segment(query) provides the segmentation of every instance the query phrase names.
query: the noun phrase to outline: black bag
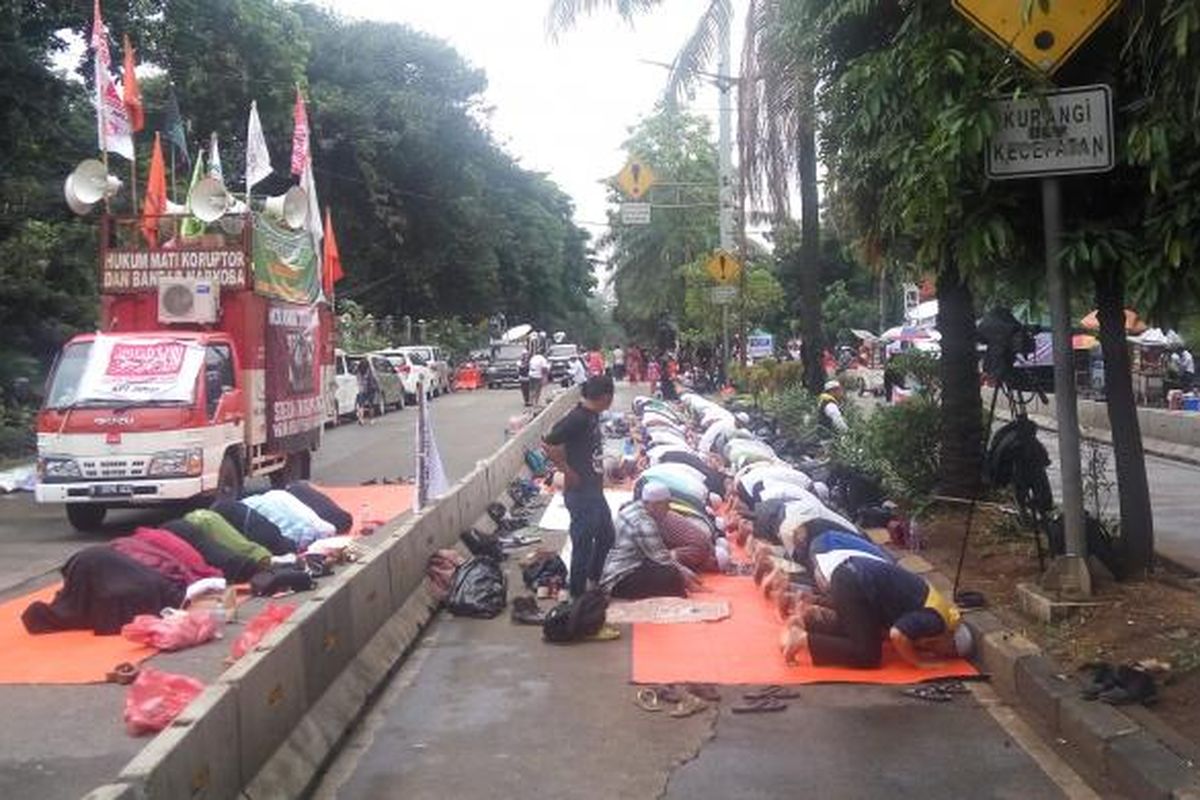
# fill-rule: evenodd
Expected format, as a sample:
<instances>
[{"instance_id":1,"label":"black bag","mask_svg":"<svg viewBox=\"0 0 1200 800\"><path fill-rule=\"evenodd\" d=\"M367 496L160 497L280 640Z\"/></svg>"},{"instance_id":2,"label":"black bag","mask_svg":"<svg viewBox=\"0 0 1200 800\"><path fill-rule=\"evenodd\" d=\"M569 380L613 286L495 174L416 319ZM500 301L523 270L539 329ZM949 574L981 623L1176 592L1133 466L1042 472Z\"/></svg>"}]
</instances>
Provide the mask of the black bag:
<instances>
[{"instance_id":1,"label":"black bag","mask_svg":"<svg viewBox=\"0 0 1200 800\"><path fill-rule=\"evenodd\" d=\"M522 570L522 577L525 584L529 589L534 590L543 583L547 583L556 577L564 584L568 576L568 569L558 554L545 552Z\"/></svg>"},{"instance_id":2,"label":"black bag","mask_svg":"<svg viewBox=\"0 0 1200 800\"><path fill-rule=\"evenodd\" d=\"M352 515L327 496L315 488L307 481L295 481L287 485L286 491L294 496L310 508L324 521L334 526L338 534L345 534L349 532L354 522Z\"/></svg>"},{"instance_id":3,"label":"black bag","mask_svg":"<svg viewBox=\"0 0 1200 800\"><path fill-rule=\"evenodd\" d=\"M608 602L603 592L591 590L577 598L559 603L547 612L543 625L543 639L551 643L567 643L581 640L597 634L605 623Z\"/></svg>"},{"instance_id":4,"label":"black bag","mask_svg":"<svg viewBox=\"0 0 1200 800\"><path fill-rule=\"evenodd\" d=\"M504 552L499 541L496 536L482 533L477 528L472 528L460 534L460 539L473 556L489 558L498 562L506 560L507 556Z\"/></svg>"},{"instance_id":5,"label":"black bag","mask_svg":"<svg viewBox=\"0 0 1200 800\"><path fill-rule=\"evenodd\" d=\"M456 569L446 601L447 608L453 615L481 618L492 618L500 614L507 604L507 582L499 563L493 559L485 557L474 557Z\"/></svg>"}]
</instances>

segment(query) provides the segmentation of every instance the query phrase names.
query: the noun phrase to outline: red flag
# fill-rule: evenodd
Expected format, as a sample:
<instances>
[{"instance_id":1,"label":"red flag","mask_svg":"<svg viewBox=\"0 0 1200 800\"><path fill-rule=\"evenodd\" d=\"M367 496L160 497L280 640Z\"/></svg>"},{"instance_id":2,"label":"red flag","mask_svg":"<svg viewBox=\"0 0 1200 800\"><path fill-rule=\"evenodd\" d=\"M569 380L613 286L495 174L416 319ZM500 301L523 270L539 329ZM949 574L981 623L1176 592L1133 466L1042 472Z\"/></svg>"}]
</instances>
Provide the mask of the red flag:
<instances>
[{"instance_id":1,"label":"red flag","mask_svg":"<svg viewBox=\"0 0 1200 800\"><path fill-rule=\"evenodd\" d=\"M157 247L158 229L161 215L166 214L167 202L167 195L164 160L159 135L156 131L155 136L143 204L141 227L142 233L151 248Z\"/></svg>"},{"instance_id":2,"label":"red flag","mask_svg":"<svg viewBox=\"0 0 1200 800\"><path fill-rule=\"evenodd\" d=\"M136 132L143 129L145 121L144 108L135 70L135 54L127 33L123 39L124 52L123 75L123 101L128 110L132 130Z\"/></svg>"},{"instance_id":3,"label":"red flag","mask_svg":"<svg viewBox=\"0 0 1200 800\"><path fill-rule=\"evenodd\" d=\"M296 102L294 109L294 120L293 147L291 163L291 174L300 176L309 160L309 130L307 114L303 98L297 86Z\"/></svg>"},{"instance_id":4,"label":"red flag","mask_svg":"<svg viewBox=\"0 0 1200 800\"><path fill-rule=\"evenodd\" d=\"M334 285L344 277L337 244L332 226L330 210L326 208L323 250L323 288L327 299L332 301Z\"/></svg>"}]
</instances>

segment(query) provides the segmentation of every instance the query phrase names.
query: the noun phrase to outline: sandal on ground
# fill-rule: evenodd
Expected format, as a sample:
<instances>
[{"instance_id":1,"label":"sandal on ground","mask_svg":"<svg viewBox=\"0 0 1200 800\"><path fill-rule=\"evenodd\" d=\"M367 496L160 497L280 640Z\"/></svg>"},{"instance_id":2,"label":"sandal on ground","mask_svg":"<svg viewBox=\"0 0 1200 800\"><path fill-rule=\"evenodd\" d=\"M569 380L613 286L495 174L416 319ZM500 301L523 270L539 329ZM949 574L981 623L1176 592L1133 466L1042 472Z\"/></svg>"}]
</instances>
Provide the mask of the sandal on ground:
<instances>
[{"instance_id":1,"label":"sandal on ground","mask_svg":"<svg viewBox=\"0 0 1200 800\"><path fill-rule=\"evenodd\" d=\"M643 710L649 712L657 712L663 710L663 705L658 694L654 688L642 688L637 691L635 695L634 701L637 706Z\"/></svg>"},{"instance_id":2,"label":"sandal on ground","mask_svg":"<svg viewBox=\"0 0 1200 800\"><path fill-rule=\"evenodd\" d=\"M612 641L621 638L621 631L613 625L605 624L595 633L584 638L588 641Z\"/></svg>"},{"instance_id":3,"label":"sandal on ground","mask_svg":"<svg viewBox=\"0 0 1200 800\"><path fill-rule=\"evenodd\" d=\"M674 718L684 718L706 710L712 705L706 700L696 695L689 692L683 692L681 698L674 708L671 710L669 715Z\"/></svg>"},{"instance_id":4,"label":"sandal on ground","mask_svg":"<svg viewBox=\"0 0 1200 800\"><path fill-rule=\"evenodd\" d=\"M731 711L736 714L757 713L766 713L782 711L788 709L788 704L775 697L768 696L755 699L751 699L735 705L731 706Z\"/></svg>"},{"instance_id":5,"label":"sandal on ground","mask_svg":"<svg viewBox=\"0 0 1200 800\"><path fill-rule=\"evenodd\" d=\"M948 702L952 700L952 695L938 687L933 685L921 686L913 687L902 690L902 694L912 698L932 702Z\"/></svg>"},{"instance_id":6,"label":"sandal on ground","mask_svg":"<svg viewBox=\"0 0 1200 800\"><path fill-rule=\"evenodd\" d=\"M948 695L957 695L968 694L970 690L966 686L961 680L939 680L927 684Z\"/></svg>"},{"instance_id":7,"label":"sandal on ground","mask_svg":"<svg viewBox=\"0 0 1200 800\"><path fill-rule=\"evenodd\" d=\"M721 698L720 692L716 685L711 683L684 683L682 686L683 690L709 702L715 703L720 702Z\"/></svg>"},{"instance_id":8,"label":"sandal on ground","mask_svg":"<svg viewBox=\"0 0 1200 800\"><path fill-rule=\"evenodd\" d=\"M796 690L780 685L769 685L759 689L753 690L743 693L743 699L751 701L766 699L775 699L779 700L800 699L800 693Z\"/></svg>"}]
</instances>

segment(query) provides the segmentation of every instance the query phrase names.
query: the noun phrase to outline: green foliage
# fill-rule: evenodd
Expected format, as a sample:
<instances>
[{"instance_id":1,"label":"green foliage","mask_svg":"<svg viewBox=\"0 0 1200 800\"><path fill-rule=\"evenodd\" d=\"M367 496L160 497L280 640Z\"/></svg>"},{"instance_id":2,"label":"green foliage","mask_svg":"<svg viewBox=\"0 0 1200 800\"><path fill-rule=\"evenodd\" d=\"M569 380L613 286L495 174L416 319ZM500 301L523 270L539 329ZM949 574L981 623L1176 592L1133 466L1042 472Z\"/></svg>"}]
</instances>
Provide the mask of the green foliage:
<instances>
[{"instance_id":1,"label":"green foliage","mask_svg":"<svg viewBox=\"0 0 1200 800\"><path fill-rule=\"evenodd\" d=\"M819 423L817 396L807 391L798 380L794 380L777 393L768 397L763 404L766 410L775 416L781 434L800 444L815 445L828 435Z\"/></svg>"},{"instance_id":2,"label":"green foliage","mask_svg":"<svg viewBox=\"0 0 1200 800\"><path fill-rule=\"evenodd\" d=\"M836 280L825 287L822 303L822 316L827 331L836 336L839 343L852 344L858 341L851 332L852 329L861 329L872 330L878 322L878 307L871 297L858 292L852 294L849 283L844 280Z\"/></svg>"},{"instance_id":3,"label":"green foliage","mask_svg":"<svg viewBox=\"0 0 1200 800\"><path fill-rule=\"evenodd\" d=\"M939 359L934 355L914 350L910 350L893 357L889 363L890 368L909 378L908 385L920 395L934 402L940 400L942 377L940 371Z\"/></svg>"},{"instance_id":4,"label":"green foliage","mask_svg":"<svg viewBox=\"0 0 1200 800\"><path fill-rule=\"evenodd\" d=\"M486 319L474 324L455 318L446 318L428 322L425 329L425 339L442 347L455 365L465 360L470 352L485 347L488 342L488 328Z\"/></svg>"},{"instance_id":5,"label":"green foliage","mask_svg":"<svg viewBox=\"0 0 1200 800\"><path fill-rule=\"evenodd\" d=\"M386 348L396 343L387 336L381 323L358 303L347 299L339 299L336 303L338 328L336 345L349 353L362 353Z\"/></svg>"},{"instance_id":6,"label":"green foliage","mask_svg":"<svg viewBox=\"0 0 1200 800\"><path fill-rule=\"evenodd\" d=\"M937 483L940 464L941 411L936 403L919 396L902 403L878 408L870 416L863 416L851 423L850 430L833 441L831 455L836 461L861 470L879 479L892 498L907 503L917 503L931 494Z\"/></svg>"}]
</instances>

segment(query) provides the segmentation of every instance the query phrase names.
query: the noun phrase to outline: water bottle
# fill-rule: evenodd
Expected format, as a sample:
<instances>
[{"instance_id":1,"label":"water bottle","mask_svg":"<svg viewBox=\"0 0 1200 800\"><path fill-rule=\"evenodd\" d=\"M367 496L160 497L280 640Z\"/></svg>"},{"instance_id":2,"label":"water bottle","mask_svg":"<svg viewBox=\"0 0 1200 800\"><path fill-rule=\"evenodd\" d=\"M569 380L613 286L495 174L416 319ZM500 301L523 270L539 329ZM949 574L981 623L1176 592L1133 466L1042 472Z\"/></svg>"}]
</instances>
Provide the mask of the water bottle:
<instances>
[{"instance_id":1,"label":"water bottle","mask_svg":"<svg viewBox=\"0 0 1200 800\"><path fill-rule=\"evenodd\" d=\"M371 515L371 508L369 502L364 501L360 506L359 511L359 525L357 535L364 536L373 533L375 527Z\"/></svg>"}]
</instances>

